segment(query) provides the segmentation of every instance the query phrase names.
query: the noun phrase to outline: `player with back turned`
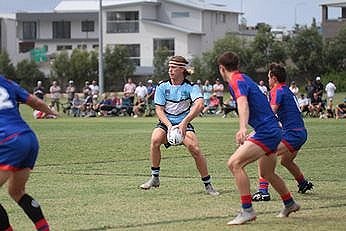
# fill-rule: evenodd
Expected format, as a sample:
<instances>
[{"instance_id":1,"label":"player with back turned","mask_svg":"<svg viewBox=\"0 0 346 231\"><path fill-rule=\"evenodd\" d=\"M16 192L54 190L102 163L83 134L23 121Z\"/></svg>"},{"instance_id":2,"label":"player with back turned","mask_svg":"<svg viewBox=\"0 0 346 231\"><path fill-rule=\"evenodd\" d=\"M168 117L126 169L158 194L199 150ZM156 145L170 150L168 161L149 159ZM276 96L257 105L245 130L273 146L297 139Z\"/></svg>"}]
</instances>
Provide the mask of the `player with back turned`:
<instances>
[{"instance_id":1,"label":"player with back turned","mask_svg":"<svg viewBox=\"0 0 346 231\"><path fill-rule=\"evenodd\" d=\"M229 89L232 96L237 102L239 117L239 129L235 136L238 147L234 154L228 159L228 166L235 179L236 185L240 193L241 201L241 212L232 220L226 223L230 225L240 225L256 219L256 213L252 206L252 197L250 193L250 185L249 178L246 174L245 167L258 159L261 172L280 195L284 205L284 207L277 217L288 217L290 213L298 211L300 207L293 199L287 187L281 177L275 173L276 159L275 152L281 140L281 129L265 95L260 90L255 82L249 77L239 71L239 56L232 52L226 52L218 57L218 61L219 71L224 80L229 83ZM249 135L248 130L249 125L254 129L253 133Z\"/></svg>"},{"instance_id":2,"label":"player with back turned","mask_svg":"<svg viewBox=\"0 0 346 231\"><path fill-rule=\"evenodd\" d=\"M0 187L8 181L8 191L13 200L21 207L34 224L37 230L42 231L50 231L49 226L42 212L40 205L29 195L25 191L25 185L28 180L31 169L33 169L38 154L39 146L38 141L33 131L22 118L19 112L18 103L24 103L35 109L43 112L49 115L57 115L57 113L49 108L42 100L35 96L30 94L17 84L0 75ZM4 207L0 203L0 230L12 231L8 216Z\"/></svg>"},{"instance_id":3,"label":"player with back turned","mask_svg":"<svg viewBox=\"0 0 346 231\"><path fill-rule=\"evenodd\" d=\"M273 111L277 115L282 127L282 139L278 147L277 155L281 157L281 164L289 170L289 171L294 177L298 184L298 192L303 193L313 188L313 184L309 181L305 179L304 175L294 160L299 150L306 141L307 139L307 131L305 128L298 102L296 97L287 86L285 83L287 75L284 67L274 63L270 65L268 73L268 78L270 89L270 104ZM253 201L269 201L270 199L268 188L269 182L263 177L261 177L260 168L259 171L260 176L259 183L259 188L252 198Z\"/></svg>"}]
</instances>

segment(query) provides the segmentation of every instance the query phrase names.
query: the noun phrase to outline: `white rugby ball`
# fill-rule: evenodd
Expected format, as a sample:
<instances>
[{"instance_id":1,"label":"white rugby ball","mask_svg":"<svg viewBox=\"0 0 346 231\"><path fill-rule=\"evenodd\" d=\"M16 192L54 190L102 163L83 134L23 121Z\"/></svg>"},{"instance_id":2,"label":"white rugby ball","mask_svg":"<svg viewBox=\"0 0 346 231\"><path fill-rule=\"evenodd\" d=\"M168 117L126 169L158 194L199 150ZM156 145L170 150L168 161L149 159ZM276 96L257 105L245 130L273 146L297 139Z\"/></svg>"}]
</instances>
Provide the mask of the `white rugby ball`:
<instances>
[{"instance_id":1,"label":"white rugby ball","mask_svg":"<svg viewBox=\"0 0 346 231\"><path fill-rule=\"evenodd\" d=\"M179 145L183 143L184 137L178 127L174 127L176 128L172 128L168 131L167 136L168 143L173 146Z\"/></svg>"}]
</instances>

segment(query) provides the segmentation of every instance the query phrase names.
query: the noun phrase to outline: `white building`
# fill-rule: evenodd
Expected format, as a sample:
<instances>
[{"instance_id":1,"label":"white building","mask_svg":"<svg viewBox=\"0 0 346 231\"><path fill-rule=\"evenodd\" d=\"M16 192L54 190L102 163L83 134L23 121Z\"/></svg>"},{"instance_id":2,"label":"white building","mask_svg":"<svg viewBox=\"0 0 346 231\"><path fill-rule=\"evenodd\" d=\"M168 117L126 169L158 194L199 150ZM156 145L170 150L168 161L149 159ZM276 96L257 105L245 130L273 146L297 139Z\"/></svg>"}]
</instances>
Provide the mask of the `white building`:
<instances>
[{"instance_id":1,"label":"white building","mask_svg":"<svg viewBox=\"0 0 346 231\"><path fill-rule=\"evenodd\" d=\"M137 66L136 74L151 74L154 52L158 47L166 47L172 55L182 55L188 58L192 58L211 48L216 40L221 38L228 32L238 32L238 19L239 13L224 5L206 3L202 0L103 0L103 41L104 47L108 45L124 45L128 47L132 59ZM98 47L98 19L99 1L65 0L57 5L54 12L36 13L17 13L17 35L19 39L18 48L20 52L26 52L33 48L46 47L48 55L64 49L69 50L80 48L90 50Z\"/></svg>"},{"instance_id":2,"label":"white building","mask_svg":"<svg viewBox=\"0 0 346 231\"><path fill-rule=\"evenodd\" d=\"M0 17L0 51L4 50L8 53L10 58L15 57L18 55L17 51L16 46L17 48L16 39L16 24L15 15L13 14L1 14Z\"/></svg>"}]
</instances>

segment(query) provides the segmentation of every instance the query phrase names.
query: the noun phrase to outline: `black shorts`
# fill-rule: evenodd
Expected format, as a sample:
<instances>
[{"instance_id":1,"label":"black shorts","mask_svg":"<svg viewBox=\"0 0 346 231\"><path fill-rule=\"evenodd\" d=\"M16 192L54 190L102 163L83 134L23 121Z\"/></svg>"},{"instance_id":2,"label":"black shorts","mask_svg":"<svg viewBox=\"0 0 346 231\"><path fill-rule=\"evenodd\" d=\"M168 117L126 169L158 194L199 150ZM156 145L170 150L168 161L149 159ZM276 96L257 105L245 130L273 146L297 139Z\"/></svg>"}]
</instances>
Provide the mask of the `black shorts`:
<instances>
[{"instance_id":1,"label":"black shorts","mask_svg":"<svg viewBox=\"0 0 346 231\"><path fill-rule=\"evenodd\" d=\"M168 129L166 125L160 121L159 121L155 128L159 128L163 129L167 134ZM194 132L195 133L194 127L193 127L191 123L188 123L186 131ZM163 145L167 148L171 146L171 144L167 143Z\"/></svg>"}]
</instances>

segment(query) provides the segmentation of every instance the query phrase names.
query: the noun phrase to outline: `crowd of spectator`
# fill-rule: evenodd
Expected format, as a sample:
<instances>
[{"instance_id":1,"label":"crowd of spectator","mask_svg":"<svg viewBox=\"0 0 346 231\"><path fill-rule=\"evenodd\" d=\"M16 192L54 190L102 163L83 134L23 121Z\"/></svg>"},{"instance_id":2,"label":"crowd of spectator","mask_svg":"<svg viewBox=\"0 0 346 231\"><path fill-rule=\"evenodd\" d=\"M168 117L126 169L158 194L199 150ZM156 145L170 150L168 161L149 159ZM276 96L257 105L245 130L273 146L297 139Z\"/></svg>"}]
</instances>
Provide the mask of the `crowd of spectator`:
<instances>
[{"instance_id":1,"label":"crowd of spectator","mask_svg":"<svg viewBox=\"0 0 346 231\"><path fill-rule=\"evenodd\" d=\"M77 94L73 79L69 81L64 92L57 82L53 80L48 92L45 91L41 81L37 81L37 86L33 89L33 93L39 98L44 99L45 94L48 93L46 100L50 100L50 106L59 112L62 107L64 113L74 117L118 116L131 116L135 118L143 116L153 116L155 112L154 97L156 85L152 80L148 80L145 84L141 81L137 84L129 77L123 87L123 92L119 93L107 93L99 94L100 90L96 80L90 82L86 81L81 92ZM346 97L343 103L335 105L333 104L336 87L332 80L325 87L321 82L321 77L317 76L313 81L308 80L304 89L306 93L301 92L295 81L292 81L289 88L297 98L297 102L299 106L303 116L317 117L322 118L345 118L346 108ZM203 95L205 107L200 115L203 116L210 114L221 114L225 119L230 112L232 116L237 116L237 109L235 100L231 97L224 101L224 84L217 78L213 84L209 80L205 80L204 84L198 79L195 84L199 86ZM259 81L258 86L265 95L269 98L269 91L263 80ZM34 112L35 118L46 118L38 112ZM323 96L324 91L326 95L324 99ZM62 100L63 93L65 95Z\"/></svg>"}]
</instances>

